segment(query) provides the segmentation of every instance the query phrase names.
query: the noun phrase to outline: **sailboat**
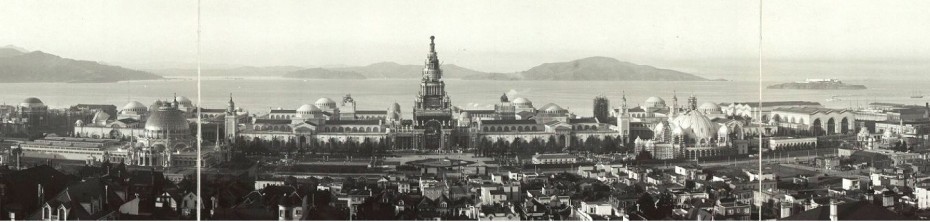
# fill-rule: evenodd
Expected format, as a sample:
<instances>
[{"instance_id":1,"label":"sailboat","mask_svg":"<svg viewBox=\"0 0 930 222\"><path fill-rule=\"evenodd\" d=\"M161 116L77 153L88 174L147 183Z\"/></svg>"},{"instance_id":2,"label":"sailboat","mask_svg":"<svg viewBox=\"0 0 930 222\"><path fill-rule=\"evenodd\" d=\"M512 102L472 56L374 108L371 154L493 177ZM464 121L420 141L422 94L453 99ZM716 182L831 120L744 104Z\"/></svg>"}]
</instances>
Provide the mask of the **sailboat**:
<instances>
[{"instance_id":1,"label":"sailboat","mask_svg":"<svg viewBox=\"0 0 930 222\"><path fill-rule=\"evenodd\" d=\"M917 93L909 97L912 98L922 98L924 97L920 91L917 91Z\"/></svg>"}]
</instances>

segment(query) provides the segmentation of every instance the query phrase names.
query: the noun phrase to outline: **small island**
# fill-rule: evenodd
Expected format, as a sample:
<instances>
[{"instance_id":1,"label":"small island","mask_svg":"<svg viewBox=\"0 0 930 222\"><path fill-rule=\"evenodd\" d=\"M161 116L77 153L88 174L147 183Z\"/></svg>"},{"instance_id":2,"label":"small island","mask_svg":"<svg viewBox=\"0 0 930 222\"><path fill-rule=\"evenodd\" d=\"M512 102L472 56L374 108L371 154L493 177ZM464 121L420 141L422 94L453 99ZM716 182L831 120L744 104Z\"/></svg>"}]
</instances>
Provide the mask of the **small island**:
<instances>
[{"instance_id":1,"label":"small island","mask_svg":"<svg viewBox=\"0 0 930 222\"><path fill-rule=\"evenodd\" d=\"M808 79L801 82L783 83L779 84L771 85L766 88L771 89L790 89L813 90L859 90L866 89L866 86L862 85L856 85L846 84L841 81L837 79Z\"/></svg>"}]
</instances>

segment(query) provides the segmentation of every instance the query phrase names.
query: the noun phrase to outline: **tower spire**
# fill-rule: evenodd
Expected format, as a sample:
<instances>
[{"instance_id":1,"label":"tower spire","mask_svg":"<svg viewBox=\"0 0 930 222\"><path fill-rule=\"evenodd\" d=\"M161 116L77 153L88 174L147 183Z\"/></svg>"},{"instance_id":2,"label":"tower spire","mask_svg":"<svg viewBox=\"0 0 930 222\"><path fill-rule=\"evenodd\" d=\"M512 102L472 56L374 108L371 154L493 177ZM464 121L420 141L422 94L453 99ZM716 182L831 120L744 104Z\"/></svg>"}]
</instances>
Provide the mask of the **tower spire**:
<instances>
[{"instance_id":1,"label":"tower spire","mask_svg":"<svg viewBox=\"0 0 930 222\"><path fill-rule=\"evenodd\" d=\"M431 53L435 53L435 44L434 42L435 36L430 36L430 42L431 40L430 47L430 51Z\"/></svg>"}]
</instances>

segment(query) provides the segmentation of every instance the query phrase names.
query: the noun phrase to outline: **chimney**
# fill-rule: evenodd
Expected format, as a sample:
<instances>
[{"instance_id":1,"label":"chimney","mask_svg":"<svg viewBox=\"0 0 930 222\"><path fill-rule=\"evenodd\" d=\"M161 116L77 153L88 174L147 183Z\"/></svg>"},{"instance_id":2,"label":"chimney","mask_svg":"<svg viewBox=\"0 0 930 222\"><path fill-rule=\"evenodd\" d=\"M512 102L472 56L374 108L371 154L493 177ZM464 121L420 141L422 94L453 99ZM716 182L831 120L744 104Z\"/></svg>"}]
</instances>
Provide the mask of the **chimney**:
<instances>
[{"instance_id":1,"label":"chimney","mask_svg":"<svg viewBox=\"0 0 930 222\"><path fill-rule=\"evenodd\" d=\"M837 205L835 201L836 200L831 199L830 204L830 221L838 221Z\"/></svg>"}]
</instances>

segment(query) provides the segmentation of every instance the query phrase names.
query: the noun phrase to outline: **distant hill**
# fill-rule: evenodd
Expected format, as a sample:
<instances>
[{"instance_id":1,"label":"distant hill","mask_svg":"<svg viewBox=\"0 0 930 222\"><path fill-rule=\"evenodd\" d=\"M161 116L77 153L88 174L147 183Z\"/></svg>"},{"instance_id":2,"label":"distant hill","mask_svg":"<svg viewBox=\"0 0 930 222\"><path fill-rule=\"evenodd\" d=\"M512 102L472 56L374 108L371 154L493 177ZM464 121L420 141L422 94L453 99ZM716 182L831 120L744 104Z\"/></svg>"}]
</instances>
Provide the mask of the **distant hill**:
<instances>
[{"instance_id":1,"label":"distant hill","mask_svg":"<svg viewBox=\"0 0 930 222\"><path fill-rule=\"evenodd\" d=\"M114 82L126 80L143 80L162 79L162 77L151 73L114 66L101 64L97 62L69 59L46 53L40 51L28 52L19 51L19 49L7 47L8 48L0 48L0 82L4 82L8 83L15 82Z\"/></svg>"},{"instance_id":2,"label":"distant hill","mask_svg":"<svg viewBox=\"0 0 930 222\"><path fill-rule=\"evenodd\" d=\"M603 57L591 57L567 62L547 63L534 67L520 74L526 80L553 80L586 81L596 80L603 81L706 81L707 79L691 74L686 73L673 70L663 69L645 65L641 65L620 61L613 58Z\"/></svg>"},{"instance_id":3,"label":"distant hill","mask_svg":"<svg viewBox=\"0 0 930 222\"><path fill-rule=\"evenodd\" d=\"M331 70L320 68L310 68L291 72L281 76L287 78L312 79L365 79L366 77L358 73L349 71L339 71Z\"/></svg>"},{"instance_id":4,"label":"distant hill","mask_svg":"<svg viewBox=\"0 0 930 222\"><path fill-rule=\"evenodd\" d=\"M392 62L382 62L364 66L351 67L333 68L329 68L333 70L353 72L361 74L370 79L416 79L421 78L424 65L403 65ZM486 73L465 68L452 64L448 64L446 65L442 65L443 74L443 78L452 79L460 79L475 75L482 75Z\"/></svg>"},{"instance_id":5,"label":"distant hill","mask_svg":"<svg viewBox=\"0 0 930 222\"><path fill-rule=\"evenodd\" d=\"M862 90L868 88L864 85L857 85L847 84L840 82L793 82L789 83L784 83L767 86L767 89L788 89L811 90Z\"/></svg>"},{"instance_id":6,"label":"distant hill","mask_svg":"<svg viewBox=\"0 0 930 222\"><path fill-rule=\"evenodd\" d=\"M293 66L270 66L266 67L242 66L243 67L229 68L223 68L201 69L201 76L215 76L238 77L279 77L288 73L299 70L304 69L303 67ZM158 69L146 70L148 71L165 76L182 76L191 77L197 75L197 70L189 68L172 68L168 69Z\"/></svg>"},{"instance_id":7,"label":"distant hill","mask_svg":"<svg viewBox=\"0 0 930 222\"><path fill-rule=\"evenodd\" d=\"M549 63L542 64L522 72L506 73L488 73L450 64L441 65L444 79L482 80L554 80L577 81L709 81L709 80L692 74L649 66L620 61L606 57L592 57L567 62ZM306 68L294 66L251 67L251 66L223 69L202 69L202 76L255 77L270 77L339 79L419 79L422 75L423 65L406 65L393 62L381 62L363 66ZM162 69L149 71L166 76L196 76L196 69Z\"/></svg>"}]
</instances>

